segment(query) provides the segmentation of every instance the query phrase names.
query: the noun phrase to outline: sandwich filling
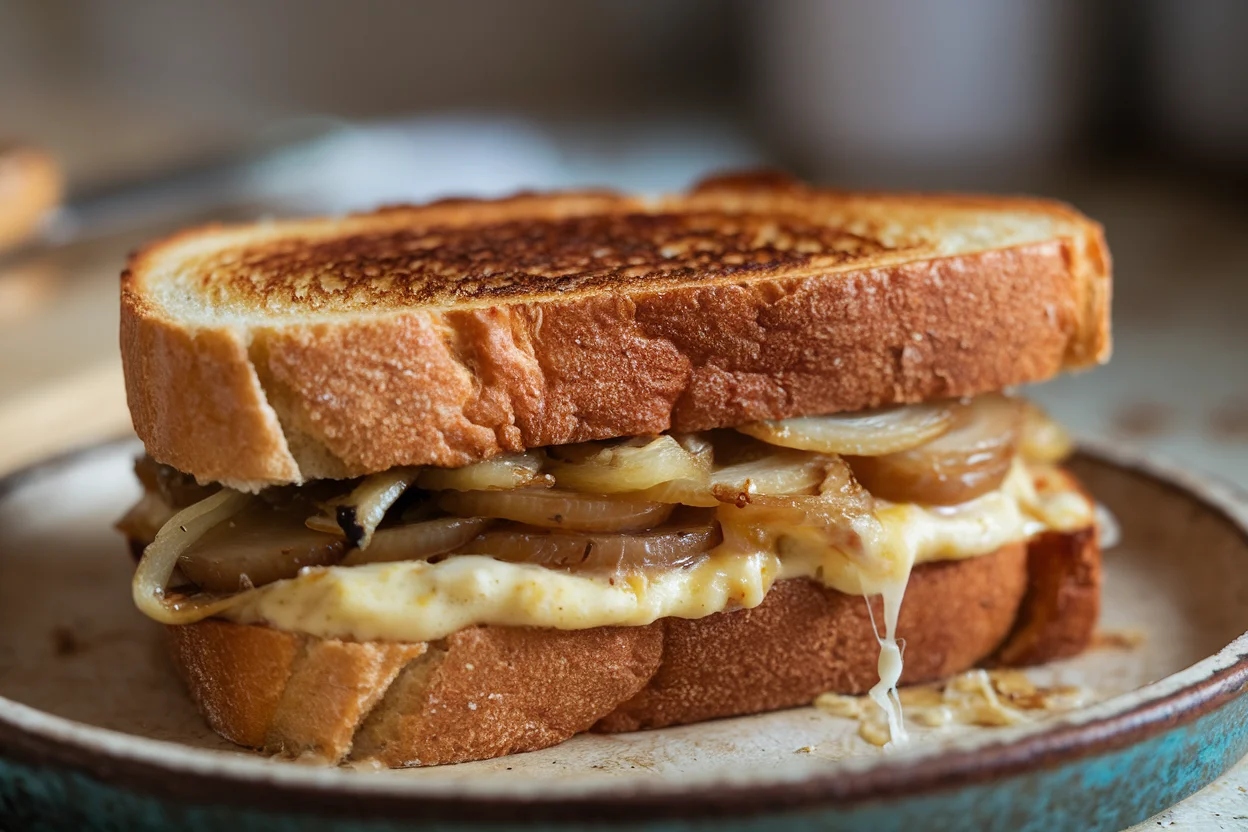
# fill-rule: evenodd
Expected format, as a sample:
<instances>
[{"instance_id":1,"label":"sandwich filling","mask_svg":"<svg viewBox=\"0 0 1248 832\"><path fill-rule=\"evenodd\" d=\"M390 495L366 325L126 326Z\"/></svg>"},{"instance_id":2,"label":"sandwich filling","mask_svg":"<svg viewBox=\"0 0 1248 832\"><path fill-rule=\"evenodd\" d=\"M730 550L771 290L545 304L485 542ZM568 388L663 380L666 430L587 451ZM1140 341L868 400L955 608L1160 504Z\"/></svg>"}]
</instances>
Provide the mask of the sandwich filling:
<instances>
[{"instance_id":1,"label":"sandwich filling","mask_svg":"<svg viewBox=\"0 0 1248 832\"><path fill-rule=\"evenodd\" d=\"M317 482L249 495L205 486L146 457L136 465L146 495L118 525L133 540L150 541L134 578L135 601L146 614L168 624L185 624L213 616L318 636L369 640L430 641L476 624L570 628L644 625L665 617L693 618L759 605L776 580L805 577L846 594L882 597L880 683L871 694L886 710L894 740L904 736L895 688L902 668L895 623L911 569L918 563L980 556L1047 530L1068 531L1093 525L1094 508L1057 464L1070 448L1063 432L1033 406L1019 399L989 394L975 399L745 425L733 430L612 440L534 450L453 469L396 469L351 482Z\"/></svg>"}]
</instances>

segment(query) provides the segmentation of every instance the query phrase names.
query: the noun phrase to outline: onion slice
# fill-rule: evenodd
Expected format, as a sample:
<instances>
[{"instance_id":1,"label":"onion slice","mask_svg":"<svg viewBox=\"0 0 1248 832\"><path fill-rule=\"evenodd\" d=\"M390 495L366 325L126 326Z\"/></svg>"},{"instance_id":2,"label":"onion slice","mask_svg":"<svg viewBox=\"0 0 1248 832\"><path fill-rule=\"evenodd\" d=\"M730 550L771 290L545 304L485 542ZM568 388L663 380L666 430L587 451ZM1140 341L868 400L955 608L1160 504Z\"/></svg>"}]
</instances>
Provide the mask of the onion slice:
<instances>
[{"instance_id":1,"label":"onion slice","mask_svg":"<svg viewBox=\"0 0 1248 832\"><path fill-rule=\"evenodd\" d=\"M327 506L334 514L334 522L346 539L361 550L369 546L373 534L389 509L416 479L420 469L400 467L366 477L348 496L331 501ZM323 516L310 517L305 525L316 531L325 531L328 527L327 518Z\"/></svg>"},{"instance_id":2,"label":"onion slice","mask_svg":"<svg viewBox=\"0 0 1248 832\"><path fill-rule=\"evenodd\" d=\"M736 502L741 495L771 495L778 496L808 494L814 493L827 476L829 466L835 462L835 458L817 454L787 450L774 450L759 458L734 464L715 471L712 476L712 490L718 502Z\"/></svg>"},{"instance_id":3,"label":"onion slice","mask_svg":"<svg viewBox=\"0 0 1248 832\"><path fill-rule=\"evenodd\" d=\"M714 507L722 503L737 503L754 494L781 495L814 494L827 475L828 467L836 458L796 450L776 448L760 444L761 454L752 453L740 461L716 467L705 481L678 480L656 486L632 496L640 498L700 507Z\"/></svg>"},{"instance_id":4,"label":"onion slice","mask_svg":"<svg viewBox=\"0 0 1248 832\"><path fill-rule=\"evenodd\" d=\"M1020 400L1023 412L1021 437L1019 448L1020 455L1026 460L1034 463L1055 464L1060 462L1070 455L1074 447L1074 443L1067 431L1036 404L1027 400Z\"/></svg>"},{"instance_id":5,"label":"onion slice","mask_svg":"<svg viewBox=\"0 0 1248 832\"><path fill-rule=\"evenodd\" d=\"M669 434L650 437L639 437L616 443L586 443L552 448L548 450L549 461L547 469L560 487L588 493L600 494L641 491L660 484L677 480L706 481L712 462L711 445L702 442L693 452Z\"/></svg>"},{"instance_id":6,"label":"onion slice","mask_svg":"<svg viewBox=\"0 0 1248 832\"><path fill-rule=\"evenodd\" d=\"M769 493L750 493L736 501L724 500L718 514L721 519L737 517L734 509L749 507L766 510L771 513L785 516L790 523L800 525L847 525L846 519L873 514L875 500L855 479L847 462L838 457L822 457L823 478L818 484L816 490L797 494L781 495Z\"/></svg>"},{"instance_id":7,"label":"onion slice","mask_svg":"<svg viewBox=\"0 0 1248 832\"><path fill-rule=\"evenodd\" d=\"M341 534L329 535L307 528L304 523L307 508L298 504L270 504L263 499L256 499L229 519L214 526L183 552L178 563L183 575L204 591L234 592L293 577L305 567L334 565L341 561L348 547Z\"/></svg>"},{"instance_id":8,"label":"onion slice","mask_svg":"<svg viewBox=\"0 0 1248 832\"><path fill-rule=\"evenodd\" d=\"M734 505L722 505L716 513L728 536L748 541L755 539L760 529L782 529L781 544L802 540L810 541L810 536L791 537L796 529L814 530L822 546L831 546L866 566L872 565L863 559L868 545L877 546L882 538L883 528L875 512L875 502L870 494L855 480L847 463L842 458L828 458L826 476L815 494L781 496L758 494Z\"/></svg>"},{"instance_id":9,"label":"onion slice","mask_svg":"<svg viewBox=\"0 0 1248 832\"><path fill-rule=\"evenodd\" d=\"M376 530L370 547L366 550L353 550L342 562L342 566L354 566L362 564L411 560L423 560L457 550L475 538L486 529L490 521L484 518L443 517L431 520Z\"/></svg>"},{"instance_id":10,"label":"onion slice","mask_svg":"<svg viewBox=\"0 0 1248 832\"><path fill-rule=\"evenodd\" d=\"M438 503L445 510L462 516L499 518L541 527L580 531L613 532L633 532L645 530L662 523L673 510L673 506L659 502L598 497L560 490L522 489L510 491L446 491L438 497Z\"/></svg>"},{"instance_id":11,"label":"onion slice","mask_svg":"<svg viewBox=\"0 0 1248 832\"><path fill-rule=\"evenodd\" d=\"M505 490L540 484L549 484L549 479L542 476L543 454L539 451L530 451L519 454L506 454L458 468L425 468L417 479L417 485L422 489L467 491L480 490Z\"/></svg>"},{"instance_id":12,"label":"onion slice","mask_svg":"<svg viewBox=\"0 0 1248 832\"><path fill-rule=\"evenodd\" d=\"M654 569L668 569L691 565L699 560L723 539L717 523L706 521L680 525L631 534L593 534L520 528L489 531L467 545L459 554L484 554L504 561L536 564L546 567L617 575Z\"/></svg>"},{"instance_id":13,"label":"onion slice","mask_svg":"<svg viewBox=\"0 0 1248 832\"><path fill-rule=\"evenodd\" d=\"M778 421L760 421L739 426L736 430L773 445L827 454L841 454L871 456L900 452L921 445L938 437L950 429L953 423L953 406L938 402L818 416L794 418Z\"/></svg>"},{"instance_id":14,"label":"onion slice","mask_svg":"<svg viewBox=\"0 0 1248 832\"><path fill-rule=\"evenodd\" d=\"M849 458L855 477L874 495L893 502L938 505L953 505L965 502L998 488L1007 475L1018 444L1022 410L1018 401L999 394L990 394L976 398L956 411L954 427L939 438L916 448L884 456Z\"/></svg>"},{"instance_id":15,"label":"onion slice","mask_svg":"<svg viewBox=\"0 0 1248 832\"><path fill-rule=\"evenodd\" d=\"M171 600L166 597L166 587L181 555L211 528L227 520L245 508L251 499L249 495L227 489L223 489L179 512L170 519L146 548L132 580L132 594L135 605L148 617L166 624L187 624L206 618L232 605L240 596L215 597L193 596L187 599Z\"/></svg>"}]
</instances>

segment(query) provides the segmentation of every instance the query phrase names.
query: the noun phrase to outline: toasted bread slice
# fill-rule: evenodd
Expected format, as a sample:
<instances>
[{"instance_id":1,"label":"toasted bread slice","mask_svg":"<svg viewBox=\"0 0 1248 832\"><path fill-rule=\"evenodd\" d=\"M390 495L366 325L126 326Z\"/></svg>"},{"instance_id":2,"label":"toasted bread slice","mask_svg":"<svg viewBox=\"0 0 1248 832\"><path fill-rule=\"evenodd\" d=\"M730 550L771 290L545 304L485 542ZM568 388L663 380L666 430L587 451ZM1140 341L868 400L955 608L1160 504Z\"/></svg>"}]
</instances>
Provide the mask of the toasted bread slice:
<instances>
[{"instance_id":1,"label":"toasted bread slice","mask_svg":"<svg viewBox=\"0 0 1248 832\"><path fill-rule=\"evenodd\" d=\"M237 743L288 756L378 762L387 766L429 765L488 758L551 746L585 730L620 731L680 724L804 705L823 692L862 693L878 680L879 648L864 601L802 580L780 581L757 608L715 614L697 620L664 619L647 626L566 631L476 626L430 644L358 643L316 638L214 619L167 629L172 656L205 718L218 733ZM913 572L901 610L898 635L906 640L905 684L947 677L1025 643L1026 649L1009 657L1009 663L1045 661L1089 640L1095 619L1075 614L1057 595L1035 585L1039 558L1060 585L1056 571L1069 567L1080 572L1076 581L1094 593L1099 591L1099 554L1092 531L1045 535L1030 547L1015 543L983 557L919 565ZM1079 557L1049 557L1054 549L1080 552Z\"/></svg>"},{"instance_id":2,"label":"toasted bread slice","mask_svg":"<svg viewBox=\"0 0 1248 832\"><path fill-rule=\"evenodd\" d=\"M1027 588L1014 630L995 656L996 663L1006 666L1022 666L1042 663L1079 654L1088 647L1100 612L1101 596L1101 560L1096 528L1091 527L1074 533L1044 532L1029 544Z\"/></svg>"},{"instance_id":3,"label":"toasted bread slice","mask_svg":"<svg viewBox=\"0 0 1248 832\"><path fill-rule=\"evenodd\" d=\"M62 192L62 181L60 168L48 154L38 149L16 145L0 145L0 250L14 246L24 241L34 233L47 213L58 205Z\"/></svg>"},{"instance_id":4,"label":"toasted bread slice","mask_svg":"<svg viewBox=\"0 0 1248 832\"><path fill-rule=\"evenodd\" d=\"M487 201L457 200L340 218L211 227L185 232L136 253L123 276L121 342L133 423L152 457L198 477L242 489L367 474L399 465L459 466L501 452L570 442L717 426L995 391L1108 357L1109 261L1100 226L1063 205L1031 199L846 193L808 188L785 178L729 177L705 183L689 194L646 201L607 193L560 193Z\"/></svg>"}]
</instances>

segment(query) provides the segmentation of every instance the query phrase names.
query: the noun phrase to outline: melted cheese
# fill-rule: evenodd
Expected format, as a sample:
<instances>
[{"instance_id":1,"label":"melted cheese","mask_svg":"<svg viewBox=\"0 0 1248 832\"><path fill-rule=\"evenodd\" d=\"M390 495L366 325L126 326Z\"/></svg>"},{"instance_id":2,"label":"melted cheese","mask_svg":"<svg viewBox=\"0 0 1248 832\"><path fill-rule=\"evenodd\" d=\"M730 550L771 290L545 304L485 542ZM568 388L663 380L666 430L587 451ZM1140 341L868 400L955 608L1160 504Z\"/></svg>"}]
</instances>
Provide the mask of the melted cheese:
<instances>
[{"instance_id":1,"label":"melted cheese","mask_svg":"<svg viewBox=\"0 0 1248 832\"><path fill-rule=\"evenodd\" d=\"M725 610L758 606L776 579L808 577L845 593L884 596L884 614L880 668L885 698L896 706L895 685L901 657L895 638L896 617L909 573L915 563L978 556L1046 529L1075 529L1092 523L1092 506L1057 474L1048 481L1018 462L1000 489L961 506L948 509L886 504L878 512L878 525L859 530L864 545L856 557L830 545L812 529L764 528L751 535L735 535L725 528L725 542L694 567L620 578L575 575L534 565L508 563L481 556L455 556L435 564L413 561L349 567L309 568L297 577L272 583L247 594L221 616L244 624L265 622L280 629L327 637L346 637L364 640L430 641L475 624L531 626L565 629L644 625L664 617L698 618ZM1041 480L1040 490L1033 485L1033 476Z\"/></svg>"}]
</instances>

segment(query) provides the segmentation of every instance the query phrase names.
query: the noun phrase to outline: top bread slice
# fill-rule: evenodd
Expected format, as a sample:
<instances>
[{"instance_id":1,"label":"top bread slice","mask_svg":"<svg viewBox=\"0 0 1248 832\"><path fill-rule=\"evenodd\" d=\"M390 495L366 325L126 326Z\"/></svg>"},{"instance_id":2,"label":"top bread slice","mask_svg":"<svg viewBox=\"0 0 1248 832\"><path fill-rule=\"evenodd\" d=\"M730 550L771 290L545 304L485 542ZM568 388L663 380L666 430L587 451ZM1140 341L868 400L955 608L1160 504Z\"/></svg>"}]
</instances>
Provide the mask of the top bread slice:
<instances>
[{"instance_id":1,"label":"top bread slice","mask_svg":"<svg viewBox=\"0 0 1248 832\"><path fill-rule=\"evenodd\" d=\"M783 177L739 175L708 180L687 194L646 200L607 192L524 194L501 200L453 200L344 217L198 228L150 245L133 256L123 276L121 339L128 399L136 430L153 457L201 479L244 489L372 473L399 465L455 466L525 448L664 431L689 430L994 391L1103 361L1109 354L1110 262L1100 226L1067 206L1037 199L846 192L811 188Z\"/></svg>"}]
</instances>

